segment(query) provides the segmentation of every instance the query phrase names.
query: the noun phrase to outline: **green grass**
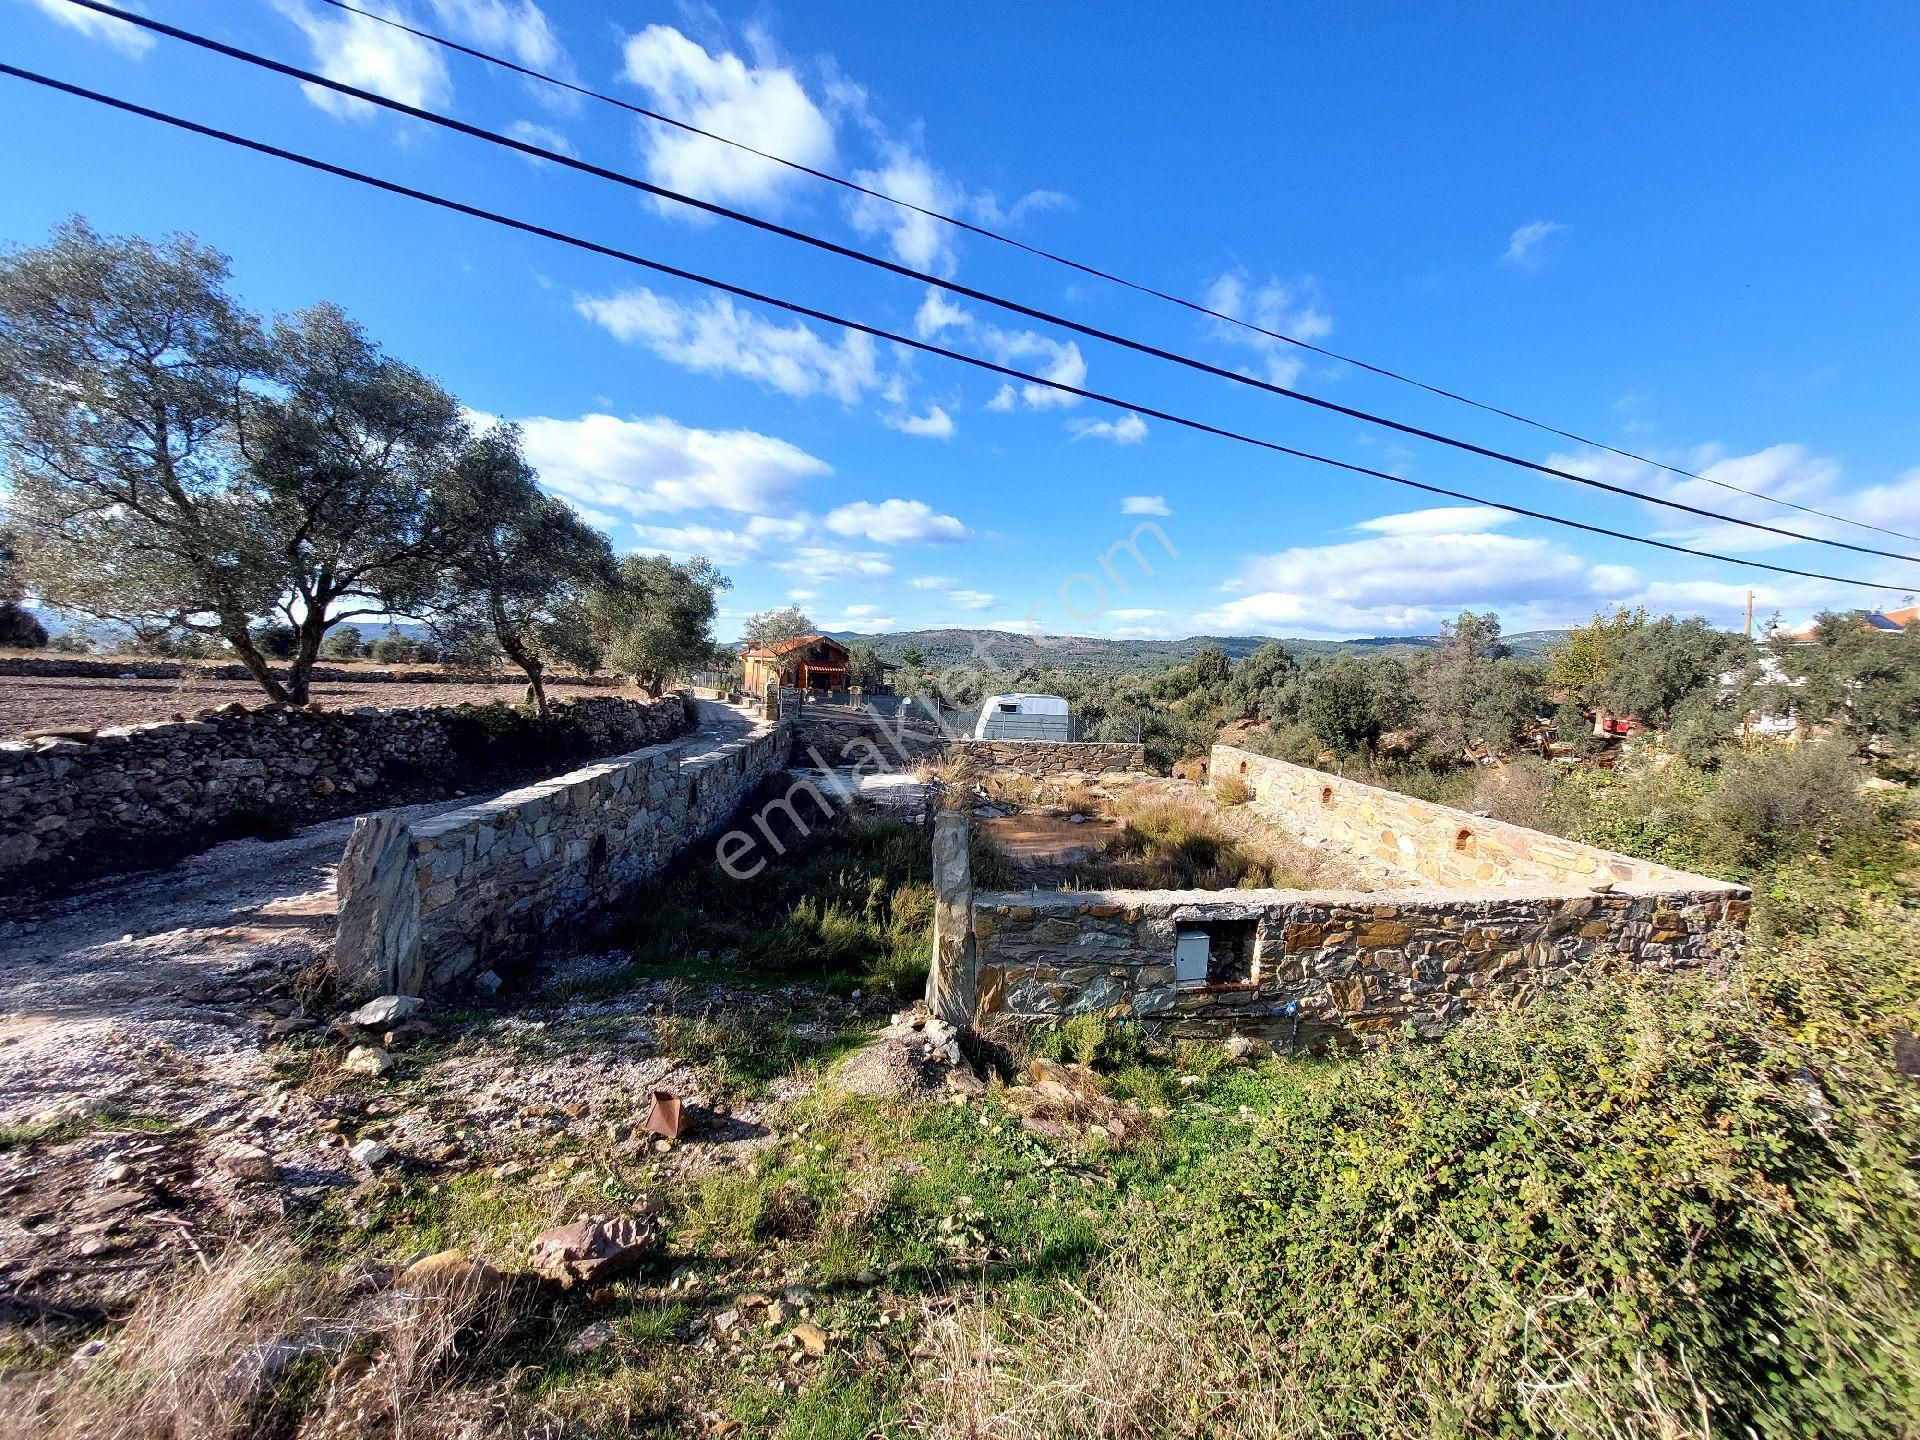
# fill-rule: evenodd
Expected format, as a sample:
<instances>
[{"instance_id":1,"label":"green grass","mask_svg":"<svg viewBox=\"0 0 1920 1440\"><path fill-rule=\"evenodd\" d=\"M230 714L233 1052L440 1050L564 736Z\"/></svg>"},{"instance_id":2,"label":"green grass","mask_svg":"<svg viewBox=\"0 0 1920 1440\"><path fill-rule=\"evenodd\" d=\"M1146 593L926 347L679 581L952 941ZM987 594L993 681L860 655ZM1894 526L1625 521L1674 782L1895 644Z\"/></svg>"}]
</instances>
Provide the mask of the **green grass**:
<instances>
[{"instance_id":1,"label":"green grass","mask_svg":"<svg viewBox=\"0 0 1920 1440\"><path fill-rule=\"evenodd\" d=\"M10 1150L65 1142L104 1132L162 1133L171 1129L173 1122L166 1117L136 1112L119 1105L110 1105L90 1114L66 1117L41 1124L30 1123L0 1126L0 1154Z\"/></svg>"}]
</instances>

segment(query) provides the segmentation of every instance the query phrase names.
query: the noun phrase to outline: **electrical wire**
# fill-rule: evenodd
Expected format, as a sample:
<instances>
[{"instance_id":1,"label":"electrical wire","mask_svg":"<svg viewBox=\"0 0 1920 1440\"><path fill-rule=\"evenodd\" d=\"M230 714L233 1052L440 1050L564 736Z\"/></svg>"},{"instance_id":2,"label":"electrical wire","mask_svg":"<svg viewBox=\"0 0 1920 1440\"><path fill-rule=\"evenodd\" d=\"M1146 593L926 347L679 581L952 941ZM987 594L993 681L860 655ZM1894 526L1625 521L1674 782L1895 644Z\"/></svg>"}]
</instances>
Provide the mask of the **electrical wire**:
<instances>
[{"instance_id":1,"label":"electrical wire","mask_svg":"<svg viewBox=\"0 0 1920 1440\"><path fill-rule=\"evenodd\" d=\"M219 54L517 152L647 194L667 199L1043 323L1228 381L1270 393L1327 411L1550 477L1706 519L1799 541L1920 565L1920 556L1865 546L1733 516L1559 468L1349 406L1236 371L925 272L831 240L710 201L355 86L96 0L67 0L72 3Z\"/></svg>"},{"instance_id":2,"label":"electrical wire","mask_svg":"<svg viewBox=\"0 0 1920 1440\"><path fill-rule=\"evenodd\" d=\"M1575 443L1675 475L1851 527L1920 543L1919 536L1742 486L1630 451L1321 345L1013 237L1001 231L894 196L842 176L770 152L681 119L565 79L400 20L339 0L322 0L329 6L513 73L707 139L858 194L863 195L1050 262L1218 321Z\"/></svg>"},{"instance_id":3,"label":"electrical wire","mask_svg":"<svg viewBox=\"0 0 1920 1440\"><path fill-rule=\"evenodd\" d=\"M0 62L0 73L142 118L389 193L699 285L744 300L947 359L1018 382L1038 386L1190 430L1436 495L1618 540L1756 570L1885 592L1903 592L1911 587L1813 571L1694 548L1416 480L1304 450L1030 372L785 299L529 221L499 213L250 138L10 64Z\"/></svg>"}]
</instances>

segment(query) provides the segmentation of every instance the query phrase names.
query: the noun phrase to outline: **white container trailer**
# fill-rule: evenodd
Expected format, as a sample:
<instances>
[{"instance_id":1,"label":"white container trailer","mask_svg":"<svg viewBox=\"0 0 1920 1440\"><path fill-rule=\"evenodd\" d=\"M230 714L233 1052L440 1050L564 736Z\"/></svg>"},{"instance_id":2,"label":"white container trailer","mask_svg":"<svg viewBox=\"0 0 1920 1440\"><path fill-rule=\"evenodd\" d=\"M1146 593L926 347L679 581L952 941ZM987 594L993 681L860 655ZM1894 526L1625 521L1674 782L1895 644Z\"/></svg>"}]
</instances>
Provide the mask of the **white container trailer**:
<instances>
[{"instance_id":1,"label":"white container trailer","mask_svg":"<svg viewBox=\"0 0 1920 1440\"><path fill-rule=\"evenodd\" d=\"M1065 741L1070 739L1069 703L1062 697L1035 693L1015 692L987 696L983 700L972 738L987 740L1032 740Z\"/></svg>"}]
</instances>

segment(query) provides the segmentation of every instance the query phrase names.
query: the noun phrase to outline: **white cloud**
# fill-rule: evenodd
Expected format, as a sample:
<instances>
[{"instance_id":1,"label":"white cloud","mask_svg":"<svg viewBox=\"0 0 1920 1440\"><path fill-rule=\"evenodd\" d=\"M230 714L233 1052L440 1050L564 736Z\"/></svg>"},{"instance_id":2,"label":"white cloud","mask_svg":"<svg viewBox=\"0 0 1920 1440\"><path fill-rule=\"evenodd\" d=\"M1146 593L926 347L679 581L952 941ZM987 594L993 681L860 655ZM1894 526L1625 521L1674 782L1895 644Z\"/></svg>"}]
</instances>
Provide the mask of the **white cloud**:
<instances>
[{"instance_id":1,"label":"white cloud","mask_svg":"<svg viewBox=\"0 0 1920 1440\"><path fill-rule=\"evenodd\" d=\"M1118 420L1104 421L1078 420L1068 422L1068 429L1074 440L1090 438L1104 439L1120 445L1135 445L1143 442L1148 435L1148 425L1137 413L1130 411Z\"/></svg>"},{"instance_id":2,"label":"white cloud","mask_svg":"<svg viewBox=\"0 0 1920 1440\"><path fill-rule=\"evenodd\" d=\"M1166 517L1173 513L1163 496L1128 496L1121 499L1120 513L1130 515L1144 515Z\"/></svg>"},{"instance_id":3,"label":"white cloud","mask_svg":"<svg viewBox=\"0 0 1920 1440\"><path fill-rule=\"evenodd\" d=\"M999 603L999 597L990 593L968 589L956 589L948 592L946 598L959 608L976 611L990 609Z\"/></svg>"},{"instance_id":4,"label":"white cloud","mask_svg":"<svg viewBox=\"0 0 1920 1440\"><path fill-rule=\"evenodd\" d=\"M991 357L1002 363L1062 384L1082 387L1087 377L1087 365L1076 343L1057 341L1033 331L1007 331L988 326L982 328L982 340ZM1038 384L1021 384L1017 393L1029 408L1040 409L1078 405L1080 397ZM1016 392L1012 385L1004 385L987 407L996 410L1011 410Z\"/></svg>"},{"instance_id":5,"label":"white cloud","mask_svg":"<svg viewBox=\"0 0 1920 1440\"><path fill-rule=\"evenodd\" d=\"M1355 529L1388 535L1457 534L1481 532L1509 523L1518 517L1493 506L1443 506L1377 517L1360 522Z\"/></svg>"},{"instance_id":6,"label":"white cloud","mask_svg":"<svg viewBox=\"0 0 1920 1440\"><path fill-rule=\"evenodd\" d=\"M1149 608L1113 608L1104 612L1108 618L1123 621L1136 621L1160 617L1166 613L1162 610Z\"/></svg>"},{"instance_id":7,"label":"white cloud","mask_svg":"<svg viewBox=\"0 0 1920 1440\"><path fill-rule=\"evenodd\" d=\"M907 204L902 205L861 193L852 197L848 216L855 229L866 235L884 235L896 260L918 270L948 276L954 271L953 227L920 211L956 216L966 208L966 192L923 158L901 145L888 143L882 168L858 170L853 178L860 185Z\"/></svg>"},{"instance_id":8,"label":"white cloud","mask_svg":"<svg viewBox=\"0 0 1920 1440\"><path fill-rule=\"evenodd\" d=\"M505 50L524 66L545 70L559 68L564 54L543 11L531 0L431 0L432 7L443 23L477 46L494 51ZM360 0L359 9L368 7Z\"/></svg>"},{"instance_id":9,"label":"white cloud","mask_svg":"<svg viewBox=\"0 0 1920 1440\"><path fill-rule=\"evenodd\" d=\"M773 562L774 569L818 579L857 578L883 578L893 572L891 564L882 552L848 550L823 546L799 546L792 550L787 559Z\"/></svg>"},{"instance_id":10,"label":"white cloud","mask_svg":"<svg viewBox=\"0 0 1920 1440\"><path fill-rule=\"evenodd\" d=\"M347 11L321 13L299 0L275 0L276 7L299 27L309 41L315 69L328 78L419 108L442 108L452 94L451 80L437 50L428 42L363 15ZM312 103L340 118L366 119L378 113L373 104L314 85L302 86ZM360 7L395 19L405 19L399 12L376 1Z\"/></svg>"},{"instance_id":11,"label":"white cloud","mask_svg":"<svg viewBox=\"0 0 1920 1440\"><path fill-rule=\"evenodd\" d=\"M848 405L883 385L874 341L862 333L846 331L836 344L803 324L781 325L738 308L727 297L714 297L692 304L675 301L642 287L602 297L575 296L575 311L624 341L641 343L668 361L699 373L740 375L799 399L825 392Z\"/></svg>"},{"instance_id":12,"label":"white cloud","mask_svg":"<svg viewBox=\"0 0 1920 1440\"><path fill-rule=\"evenodd\" d=\"M1528 269L1540 268L1550 254L1548 243L1552 237L1569 228L1560 222L1538 220L1522 225L1513 231L1509 238L1509 244L1502 258L1505 263Z\"/></svg>"},{"instance_id":13,"label":"white cloud","mask_svg":"<svg viewBox=\"0 0 1920 1440\"><path fill-rule=\"evenodd\" d=\"M1322 307L1317 284L1310 276L1288 284L1271 277L1263 285L1253 285L1244 269L1222 273L1206 288L1201 303L1219 314L1306 342L1316 342L1331 333L1334 322ZM1305 368L1305 352L1287 342L1232 324L1212 322L1214 334L1225 342L1252 349L1263 358L1264 378L1271 383L1291 387Z\"/></svg>"},{"instance_id":14,"label":"white cloud","mask_svg":"<svg viewBox=\"0 0 1920 1440\"><path fill-rule=\"evenodd\" d=\"M1729 455L1716 444L1664 457L1703 478L1687 479L1636 460L1599 451L1551 455L1546 462L1557 468L1734 517L1825 539L1839 539L1889 550L1907 549L1893 536L1873 534L1822 516L1784 509L1770 501L1724 488L1729 485L1896 530L1913 531L1920 526L1920 468L1886 484L1847 490L1841 464L1798 444L1777 444L1746 455ZM1688 516L1665 507L1649 505L1650 535L1722 552L1754 553L1803 543L1788 537L1733 524Z\"/></svg>"},{"instance_id":15,"label":"white cloud","mask_svg":"<svg viewBox=\"0 0 1920 1440\"><path fill-rule=\"evenodd\" d=\"M1509 629L1564 623L1591 613L1596 607L1626 601L1641 591L1643 581L1632 567L1593 563L1550 540L1494 533L1480 527L1479 507L1467 507L1467 528L1452 532L1417 526L1340 544L1294 548L1250 562L1243 577L1248 593L1194 618L1196 626L1229 632L1270 631L1328 635L1431 633L1462 609L1494 609L1523 620Z\"/></svg>"},{"instance_id":16,"label":"white cloud","mask_svg":"<svg viewBox=\"0 0 1920 1440\"><path fill-rule=\"evenodd\" d=\"M956 585L957 581L950 577L933 575L912 578L907 581L908 585L916 589L931 590L946 590Z\"/></svg>"},{"instance_id":17,"label":"white cloud","mask_svg":"<svg viewBox=\"0 0 1920 1440\"><path fill-rule=\"evenodd\" d=\"M824 522L829 530L846 537L862 537L881 544L922 543L954 543L969 538L969 530L955 517L937 512L924 502L916 500L889 499L878 503L863 501L839 506L828 513Z\"/></svg>"},{"instance_id":18,"label":"white cloud","mask_svg":"<svg viewBox=\"0 0 1920 1440\"><path fill-rule=\"evenodd\" d=\"M123 20L58 0L32 0L38 9L50 18L92 39L103 41L131 58L139 58L154 46L154 38L151 33ZM119 0L123 8L138 10L142 7Z\"/></svg>"},{"instance_id":19,"label":"white cloud","mask_svg":"<svg viewBox=\"0 0 1920 1440\"><path fill-rule=\"evenodd\" d=\"M525 453L546 486L569 500L601 510L641 516L712 508L751 515L763 526L785 523L767 517L787 507L791 493L802 481L831 473L831 466L784 440L746 430L712 431L687 427L665 417L622 419L608 414L591 414L572 420L536 417L521 421Z\"/></svg>"},{"instance_id":20,"label":"white cloud","mask_svg":"<svg viewBox=\"0 0 1920 1440\"><path fill-rule=\"evenodd\" d=\"M554 127L524 120L519 120L510 125L507 133L516 139L570 157L577 157L577 152L565 134ZM535 166L550 163L538 157L526 157Z\"/></svg>"},{"instance_id":21,"label":"white cloud","mask_svg":"<svg viewBox=\"0 0 1920 1440\"><path fill-rule=\"evenodd\" d=\"M819 591L808 588L792 588L787 593L787 599L796 602L810 601L818 598Z\"/></svg>"},{"instance_id":22,"label":"white cloud","mask_svg":"<svg viewBox=\"0 0 1920 1440\"><path fill-rule=\"evenodd\" d=\"M626 40L624 52L624 78L645 89L657 108L701 128L802 165L830 169L836 152L833 126L792 70L770 62L751 64L730 52L712 54L673 27L655 24ZM664 186L715 201L771 206L801 177L798 172L735 147L668 126L646 123L639 132L649 178ZM700 214L672 201L660 200L662 212L693 218Z\"/></svg>"},{"instance_id":23,"label":"white cloud","mask_svg":"<svg viewBox=\"0 0 1920 1440\"><path fill-rule=\"evenodd\" d=\"M956 430L955 422L943 407L934 404L923 416L906 415L884 416L881 422L888 427L909 435L944 440L952 438Z\"/></svg>"},{"instance_id":24,"label":"white cloud","mask_svg":"<svg viewBox=\"0 0 1920 1440\"><path fill-rule=\"evenodd\" d=\"M915 333L922 339L930 338L949 328L964 329L973 325L972 317L958 305L948 300L940 290L929 288L924 299L915 316Z\"/></svg>"}]
</instances>

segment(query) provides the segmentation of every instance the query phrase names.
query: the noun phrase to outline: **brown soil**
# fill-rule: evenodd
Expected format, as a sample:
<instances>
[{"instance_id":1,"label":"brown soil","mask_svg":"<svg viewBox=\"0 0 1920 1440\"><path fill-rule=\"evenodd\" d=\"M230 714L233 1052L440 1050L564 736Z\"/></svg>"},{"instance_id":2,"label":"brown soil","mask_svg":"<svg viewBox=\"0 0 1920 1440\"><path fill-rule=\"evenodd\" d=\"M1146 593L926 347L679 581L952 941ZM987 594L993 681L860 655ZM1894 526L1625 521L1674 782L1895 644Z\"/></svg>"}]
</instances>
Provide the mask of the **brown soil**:
<instances>
[{"instance_id":1,"label":"brown soil","mask_svg":"<svg viewBox=\"0 0 1920 1440\"><path fill-rule=\"evenodd\" d=\"M1085 860L1109 846L1124 833L1124 827L1115 820L1088 818L1077 824L1055 816L1023 813L977 822L978 832L1019 867L1059 865Z\"/></svg>"},{"instance_id":2,"label":"brown soil","mask_svg":"<svg viewBox=\"0 0 1920 1440\"><path fill-rule=\"evenodd\" d=\"M197 711L238 701L251 707L268 703L266 693L250 682L223 680L122 680L115 678L45 678L0 675L0 740L53 729L94 729L190 717ZM523 697L524 681L506 679L498 683L425 684L315 682L311 699L337 710L372 705L384 709L499 701L516 704ZM550 699L613 694L641 695L641 691L562 683L547 686Z\"/></svg>"}]
</instances>

